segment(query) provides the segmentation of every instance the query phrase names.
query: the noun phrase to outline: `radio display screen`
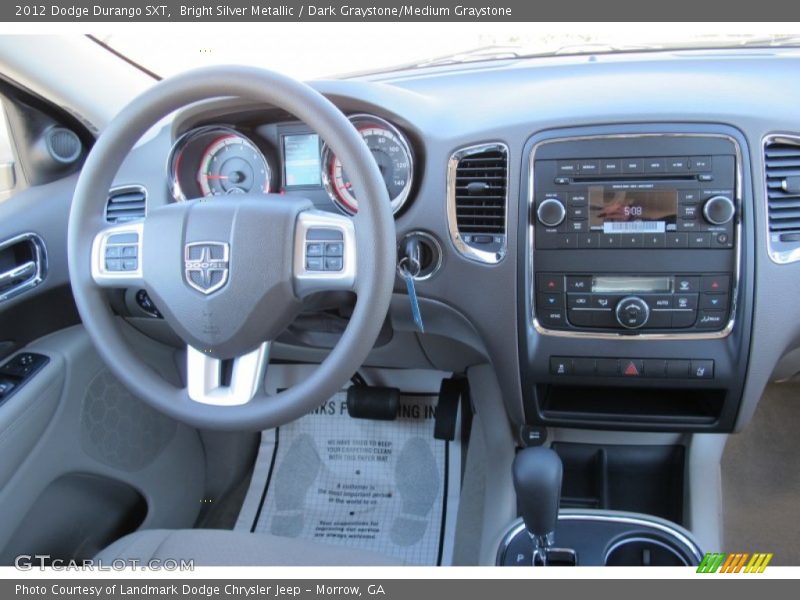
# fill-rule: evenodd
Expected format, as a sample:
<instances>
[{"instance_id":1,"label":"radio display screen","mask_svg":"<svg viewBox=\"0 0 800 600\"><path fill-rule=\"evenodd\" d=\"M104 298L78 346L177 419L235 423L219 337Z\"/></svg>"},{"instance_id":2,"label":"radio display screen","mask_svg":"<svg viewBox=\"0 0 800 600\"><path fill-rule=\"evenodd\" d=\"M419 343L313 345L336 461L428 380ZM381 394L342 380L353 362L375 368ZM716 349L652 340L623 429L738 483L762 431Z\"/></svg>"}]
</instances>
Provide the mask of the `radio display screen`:
<instances>
[{"instance_id":1,"label":"radio display screen","mask_svg":"<svg viewBox=\"0 0 800 600\"><path fill-rule=\"evenodd\" d=\"M676 224L678 203L678 191L674 189L645 190L637 189L615 189L603 186L589 186L589 224L591 229L600 229L605 233L664 233L668 226Z\"/></svg>"}]
</instances>

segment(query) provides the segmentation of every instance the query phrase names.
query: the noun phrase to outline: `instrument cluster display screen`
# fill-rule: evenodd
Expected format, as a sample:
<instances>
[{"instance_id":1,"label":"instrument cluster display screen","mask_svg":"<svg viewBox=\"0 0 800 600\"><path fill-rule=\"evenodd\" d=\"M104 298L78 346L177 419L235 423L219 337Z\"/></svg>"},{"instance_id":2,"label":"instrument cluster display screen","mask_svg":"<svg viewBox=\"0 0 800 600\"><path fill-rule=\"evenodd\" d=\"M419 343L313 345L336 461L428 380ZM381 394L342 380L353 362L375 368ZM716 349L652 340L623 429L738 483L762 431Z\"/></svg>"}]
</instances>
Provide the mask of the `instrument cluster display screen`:
<instances>
[{"instance_id":1,"label":"instrument cluster display screen","mask_svg":"<svg viewBox=\"0 0 800 600\"><path fill-rule=\"evenodd\" d=\"M284 167L285 187L316 186L321 185L321 167L320 142L318 134L301 134L297 135L283 135Z\"/></svg>"},{"instance_id":2,"label":"instrument cluster display screen","mask_svg":"<svg viewBox=\"0 0 800 600\"><path fill-rule=\"evenodd\" d=\"M668 228L673 230L677 220L678 200L678 191L673 189L663 189L651 190L616 188L604 186L589 186L589 227L594 230L601 230L605 233L664 233Z\"/></svg>"}]
</instances>

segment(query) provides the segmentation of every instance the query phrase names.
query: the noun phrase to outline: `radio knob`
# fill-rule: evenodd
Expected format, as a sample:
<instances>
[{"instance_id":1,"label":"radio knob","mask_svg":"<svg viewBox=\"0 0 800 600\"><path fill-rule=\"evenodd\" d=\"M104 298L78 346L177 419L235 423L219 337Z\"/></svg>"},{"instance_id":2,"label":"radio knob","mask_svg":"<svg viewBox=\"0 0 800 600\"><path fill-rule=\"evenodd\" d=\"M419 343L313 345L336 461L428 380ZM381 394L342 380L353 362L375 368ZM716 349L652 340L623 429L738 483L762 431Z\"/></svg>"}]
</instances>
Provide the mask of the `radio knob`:
<instances>
[{"instance_id":1,"label":"radio knob","mask_svg":"<svg viewBox=\"0 0 800 600\"><path fill-rule=\"evenodd\" d=\"M558 200L550 198L544 200L539 206L537 210L537 217L542 224L547 227L556 227L562 223L566 215L566 211L564 205Z\"/></svg>"},{"instance_id":2,"label":"radio knob","mask_svg":"<svg viewBox=\"0 0 800 600\"><path fill-rule=\"evenodd\" d=\"M725 196L714 196L706 201L703 207L703 215L708 222L714 225L722 225L730 221L733 217L735 213L735 206L731 199Z\"/></svg>"},{"instance_id":3,"label":"radio knob","mask_svg":"<svg viewBox=\"0 0 800 600\"><path fill-rule=\"evenodd\" d=\"M622 326L628 329L636 329L642 327L647 321L651 312L645 301L638 297L632 296L623 298L617 305L615 313L618 323Z\"/></svg>"}]
</instances>

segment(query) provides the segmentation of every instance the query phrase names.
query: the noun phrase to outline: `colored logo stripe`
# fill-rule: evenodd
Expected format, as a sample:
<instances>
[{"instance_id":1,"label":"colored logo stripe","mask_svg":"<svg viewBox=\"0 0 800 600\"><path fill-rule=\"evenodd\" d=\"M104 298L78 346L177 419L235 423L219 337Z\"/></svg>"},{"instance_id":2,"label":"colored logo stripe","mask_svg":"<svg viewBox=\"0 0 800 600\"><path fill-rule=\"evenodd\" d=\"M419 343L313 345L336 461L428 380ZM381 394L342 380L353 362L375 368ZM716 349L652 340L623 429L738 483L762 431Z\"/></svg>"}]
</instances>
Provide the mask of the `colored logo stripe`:
<instances>
[{"instance_id":1,"label":"colored logo stripe","mask_svg":"<svg viewBox=\"0 0 800 600\"><path fill-rule=\"evenodd\" d=\"M752 554L746 553L706 553L698 567L696 572L701 573L763 573L773 556L773 553L756 553Z\"/></svg>"}]
</instances>

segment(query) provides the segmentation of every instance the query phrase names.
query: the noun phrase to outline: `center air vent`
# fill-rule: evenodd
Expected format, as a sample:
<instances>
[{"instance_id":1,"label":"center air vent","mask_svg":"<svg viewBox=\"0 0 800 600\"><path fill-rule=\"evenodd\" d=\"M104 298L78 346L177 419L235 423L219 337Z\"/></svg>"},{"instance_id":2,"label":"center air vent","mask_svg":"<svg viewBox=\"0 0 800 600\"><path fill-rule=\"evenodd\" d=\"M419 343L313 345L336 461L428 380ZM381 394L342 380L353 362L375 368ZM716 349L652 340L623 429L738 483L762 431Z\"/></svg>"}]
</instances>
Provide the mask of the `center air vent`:
<instances>
[{"instance_id":1,"label":"center air vent","mask_svg":"<svg viewBox=\"0 0 800 600\"><path fill-rule=\"evenodd\" d=\"M766 138L764 146L766 183L767 209L769 228L769 245L770 255L776 262L783 263L800 260L800 137L784 135L777 135Z\"/></svg>"},{"instance_id":2,"label":"center air vent","mask_svg":"<svg viewBox=\"0 0 800 600\"><path fill-rule=\"evenodd\" d=\"M508 168L508 151L505 145L498 143L490 143L461 149L451 157L448 170L448 216L452 239L461 253L471 258L485 262L496 263L504 256L506 247Z\"/></svg>"},{"instance_id":3,"label":"center air vent","mask_svg":"<svg viewBox=\"0 0 800 600\"><path fill-rule=\"evenodd\" d=\"M106 221L110 223L121 223L143 219L146 212L146 190L140 186L129 186L113 189L109 194L106 209Z\"/></svg>"}]
</instances>

